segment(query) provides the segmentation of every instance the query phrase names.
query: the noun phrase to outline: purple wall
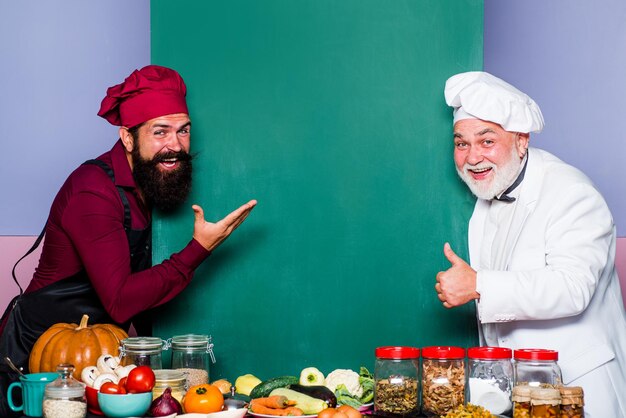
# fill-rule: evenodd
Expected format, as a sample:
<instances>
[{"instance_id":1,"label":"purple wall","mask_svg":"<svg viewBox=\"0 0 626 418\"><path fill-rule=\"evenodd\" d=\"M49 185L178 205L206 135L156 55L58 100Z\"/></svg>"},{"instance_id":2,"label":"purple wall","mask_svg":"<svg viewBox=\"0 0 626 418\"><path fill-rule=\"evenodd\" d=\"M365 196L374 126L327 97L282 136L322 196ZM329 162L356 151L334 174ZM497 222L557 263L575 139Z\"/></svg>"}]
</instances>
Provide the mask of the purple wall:
<instances>
[{"instance_id":1,"label":"purple wall","mask_svg":"<svg viewBox=\"0 0 626 418\"><path fill-rule=\"evenodd\" d=\"M613 213L619 236L626 236L626 135L621 125L626 118L626 7L625 0L605 0L598 2L586 0L484 0L484 69L512 83L535 99L541 108L547 124L544 131L531 138L531 144L549 151L582 170L593 180L605 197Z\"/></svg>"},{"instance_id":2,"label":"purple wall","mask_svg":"<svg viewBox=\"0 0 626 418\"><path fill-rule=\"evenodd\" d=\"M69 172L82 162L110 148L116 137L116 129L95 115L107 87L122 80L131 70L150 63L150 43L149 0L65 0L60 2L21 1L0 1L0 124L4 129L1 141L3 159L0 170L0 236L38 234L45 221L52 199ZM485 0L484 68L514 84L531 95L542 108L547 124L543 133L533 136L532 143L552 152L586 172L596 183L608 201L618 226L618 235L626 237L626 141L619 122L626 119L626 17L626 2L619 0L590 1L586 0ZM10 278L10 270L16 258L10 249L28 247L28 241L0 239L0 267L0 310L17 290ZM35 262L33 254L18 271L22 283L27 283Z\"/></svg>"},{"instance_id":3,"label":"purple wall","mask_svg":"<svg viewBox=\"0 0 626 418\"><path fill-rule=\"evenodd\" d=\"M50 205L58 189L69 173L80 163L109 149L117 137L117 130L96 115L107 87L119 82L133 70L150 63L150 0L66 0L62 2L29 0L0 1L0 119L3 132L1 141L3 158L0 167L0 235L38 235L46 219Z\"/></svg>"}]
</instances>

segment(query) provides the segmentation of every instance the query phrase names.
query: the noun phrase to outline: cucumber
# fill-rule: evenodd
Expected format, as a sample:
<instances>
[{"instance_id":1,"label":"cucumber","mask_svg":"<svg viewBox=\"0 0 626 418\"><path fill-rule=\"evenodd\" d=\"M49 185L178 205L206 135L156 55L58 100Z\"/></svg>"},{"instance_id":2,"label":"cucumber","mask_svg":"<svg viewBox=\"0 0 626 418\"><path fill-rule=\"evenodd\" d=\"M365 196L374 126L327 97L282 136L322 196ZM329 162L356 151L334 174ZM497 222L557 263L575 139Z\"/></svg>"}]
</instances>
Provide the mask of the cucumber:
<instances>
[{"instance_id":1,"label":"cucumber","mask_svg":"<svg viewBox=\"0 0 626 418\"><path fill-rule=\"evenodd\" d=\"M323 410L328 408L328 404L323 400L286 388L276 388L270 394L270 396L276 395L285 396L289 400L296 402L295 407L301 409L305 415L316 415Z\"/></svg>"},{"instance_id":2,"label":"cucumber","mask_svg":"<svg viewBox=\"0 0 626 418\"><path fill-rule=\"evenodd\" d=\"M281 376L266 380L254 387L250 393L250 397L253 399L263 397L267 397L274 389L281 388L285 388L292 384L296 384L299 382L299 378L295 376Z\"/></svg>"}]
</instances>

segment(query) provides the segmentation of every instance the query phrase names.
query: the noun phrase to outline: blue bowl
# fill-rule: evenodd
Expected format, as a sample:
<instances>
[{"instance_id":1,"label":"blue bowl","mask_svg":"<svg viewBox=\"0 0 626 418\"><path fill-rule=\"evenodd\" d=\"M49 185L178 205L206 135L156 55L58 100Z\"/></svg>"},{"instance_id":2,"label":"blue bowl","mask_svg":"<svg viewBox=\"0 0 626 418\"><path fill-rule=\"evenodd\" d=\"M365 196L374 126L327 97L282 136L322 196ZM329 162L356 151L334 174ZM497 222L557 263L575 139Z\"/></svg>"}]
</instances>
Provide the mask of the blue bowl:
<instances>
[{"instance_id":1,"label":"blue bowl","mask_svg":"<svg viewBox=\"0 0 626 418\"><path fill-rule=\"evenodd\" d=\"M98 404L103 413L108 417L116 418L129 417L143 417L148 410L152 401L152 392L125 394L107 394L98 392Z\"/></svg>"}]
</instances>

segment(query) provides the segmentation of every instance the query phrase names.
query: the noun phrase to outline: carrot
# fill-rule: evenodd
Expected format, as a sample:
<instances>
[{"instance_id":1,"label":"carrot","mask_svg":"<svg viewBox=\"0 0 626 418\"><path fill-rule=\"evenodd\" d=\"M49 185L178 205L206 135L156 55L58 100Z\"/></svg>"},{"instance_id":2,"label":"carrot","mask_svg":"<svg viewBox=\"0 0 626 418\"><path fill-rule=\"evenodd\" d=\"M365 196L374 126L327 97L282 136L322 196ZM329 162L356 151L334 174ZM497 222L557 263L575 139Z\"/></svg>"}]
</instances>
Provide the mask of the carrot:
<instances>
[{"instance_id":1,"label":"carrot","mask_svg":"<svg viewBox=\"0 0 626 418\"><path fill-rule=\"evenodd\" d=\"M254 400L259 404L271 408L284 408L295 405L297 403L294 401L290 401L287 397L279 395L257 398Z\"/></svg>"},{"instance_id":2,"label":"carrot","mask_svg":"<svg viewBox=\"0 0 626 418\"><path fill-rule=\"evenodd\" d=\"M250 403L250 411L254 413L269 415L282 416L286 416L303 415L303 411L298 408L293 407L281 408L271 408L265 405L261 402L257 402L259 398L255 398Z\"/></svg>"}]
</instances>

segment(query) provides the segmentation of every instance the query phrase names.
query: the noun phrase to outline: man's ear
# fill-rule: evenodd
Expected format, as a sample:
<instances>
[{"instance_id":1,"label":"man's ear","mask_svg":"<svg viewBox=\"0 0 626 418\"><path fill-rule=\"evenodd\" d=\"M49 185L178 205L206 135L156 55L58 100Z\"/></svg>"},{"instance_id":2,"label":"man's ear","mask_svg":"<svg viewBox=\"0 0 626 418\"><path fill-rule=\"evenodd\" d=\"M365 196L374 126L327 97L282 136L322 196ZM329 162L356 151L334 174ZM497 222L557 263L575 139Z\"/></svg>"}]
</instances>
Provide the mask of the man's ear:
<instances>
[{"instance_id":1,"label":"man's ear","mask_svg":"<svg viewBox=\"0 0 626 418\"><path fill-rule=\"evenodd\" d=\"M522 158L526 155L529 144L530 134L528 133L518 133L516 137L515 143L518 154L520 158Z\"/></svg>"},{"instance_id":2,"label":"man's ear","mask_svg":"<svg viewBox=\"0 0 626 418\"><path fill-rule=\"evenodd\" d=\"M133 151L134 145L134 139L130 132L128 128L122 126L122 127L119 128L119 136L127 152L130 153Z\"/></svg>"}]
</instances>

